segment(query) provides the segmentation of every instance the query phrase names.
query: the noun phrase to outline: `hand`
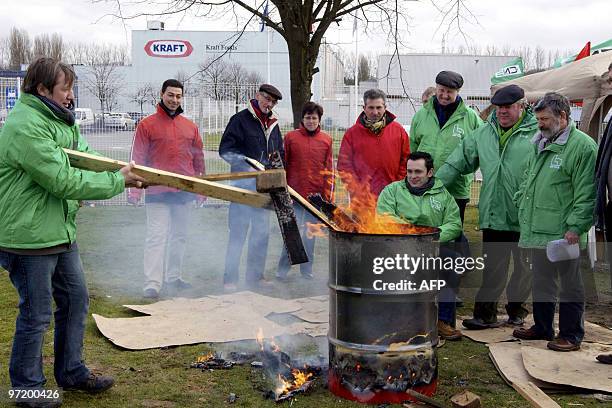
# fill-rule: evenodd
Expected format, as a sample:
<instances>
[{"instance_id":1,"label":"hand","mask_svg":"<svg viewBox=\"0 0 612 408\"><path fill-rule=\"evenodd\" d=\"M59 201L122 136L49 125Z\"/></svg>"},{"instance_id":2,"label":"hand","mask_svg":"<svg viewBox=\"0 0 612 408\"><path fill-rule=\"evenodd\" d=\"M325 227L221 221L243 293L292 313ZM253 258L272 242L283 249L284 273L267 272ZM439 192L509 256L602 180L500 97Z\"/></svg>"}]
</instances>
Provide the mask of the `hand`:
<instances>
[{"instance_id":1,"label":"hand","mask_svg":"<svg viewBox=\"0 0 612 408\"><path fill-rule=\"evenodd\" d=\"M120 169L120 173L124 176L125 182L125 187L133 187L142 188L143 184L146 180L138 175L133 173L132 171L136 164L133 160L128 165Z\"/></svg>"},{"instance_id":2,"label":"hand","mask_svg":"<svg viewBox=\"0 0 612 408\"><path fill-rule=\"evenodd\" d=\"M572 231L567 231L564 236L565 240L571 245L571 244L575 244L579 242L579 235Z\"/></svg>"}]
</instances>

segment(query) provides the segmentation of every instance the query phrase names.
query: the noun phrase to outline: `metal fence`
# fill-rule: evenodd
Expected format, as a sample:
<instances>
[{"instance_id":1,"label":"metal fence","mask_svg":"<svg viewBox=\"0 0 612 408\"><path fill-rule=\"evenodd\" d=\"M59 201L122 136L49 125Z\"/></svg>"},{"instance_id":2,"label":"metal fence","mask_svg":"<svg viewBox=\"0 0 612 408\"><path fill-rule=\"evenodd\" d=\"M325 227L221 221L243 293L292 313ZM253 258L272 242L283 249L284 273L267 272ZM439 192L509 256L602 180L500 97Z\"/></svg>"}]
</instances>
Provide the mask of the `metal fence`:
<instances>
[{"instance_id":1,"label":"metal fence","mask_svg":"<svg viewBox=\"0 0 612 408\"><path fill-rule=\"evenodd\" d=\"M257 84L242 84L240 90L229 84L218 84L213 88L187 84L183 103L184 115L196 123L203 139L206 171L209 174L229 172L229 165L218 156L218 146L222 133L230 117L247 106L249 95L253 95L257 88ZM150 93L149 97L135 98L133 91L125 94L123 98L117 105L125 115L120 120L111 122L101 111L99 102L88 96L81 89L77 105L80 110L93 113L95 117L83 119L81 132L91 147L103 155L114 159L128 161L135 128L141 118L153 112L159 97L157 93ZM346 129L352 125L356 119L355 112L361 110L362 101L354 101L354 87L344 85L336 90L334 98L327 98L317 102L323 106L325 112L322 122L322 128L332 136L334 157L338 154L341 140ZM389 96L387 103L388 109L397 115L397 120L409 131L409 125L415 112L422 107L420 99L421 90L407 90L409 97ZM17 78L0 78L0 126L16 99L21 80ZM284 99L277 107L281 132L284 134L293 129L291 109ZM489 105L488 97L463 95L466 104L480 112ZM111 199L97 202L96 205L127 205L127 198L125 193ZM473 184L470 204L477 205L480 187L480 174L477 173ZM336 198L341 202L346 202L346 193L339 182L336 186ZM208 199L206 205L219 205L228 203L220 200ZM124 88L133 90L143 88L143 84L133 84ZM391 95L406 95L403 89L396 92L387 92ZM480 96L486 94L489 90L479 92Z\"/></svg>"}]
</instances>

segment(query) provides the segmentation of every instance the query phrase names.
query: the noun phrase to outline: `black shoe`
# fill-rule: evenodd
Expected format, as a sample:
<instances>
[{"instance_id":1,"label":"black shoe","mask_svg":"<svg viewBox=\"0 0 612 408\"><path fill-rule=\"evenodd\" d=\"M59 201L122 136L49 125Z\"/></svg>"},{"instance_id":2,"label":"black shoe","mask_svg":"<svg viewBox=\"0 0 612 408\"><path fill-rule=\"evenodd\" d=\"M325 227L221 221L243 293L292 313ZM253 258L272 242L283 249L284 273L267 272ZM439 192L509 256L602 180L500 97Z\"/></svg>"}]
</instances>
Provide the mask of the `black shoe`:
<instances>
[{"instance_id":1,"label":"black shoe","mask_svg":"<svg viewBox=\"0 0 612 408\"><path fill-rule=\"evenodd\" d=\"M146 299L158 299L159 297L159 292L152 288L147 288L149 289L145 289L144 292L143 297Z\"/></svg>"},{"instance_id":2,"label":"black shoe","mask_svg":"<svg viewBox=\"0 0 612 408\"><path fill-rule=\"evenodd\" d=\"M58 401L30 401L28 402L17 402L16 405L17 407L36 408L54 408L62 406L62 402Z\"/></svg>"},{"instance_id":3,"label":"black shoe","mask_svg":"<svg viewBox=\"0 0 612 408\"><path fill-rule=\"evenodd\" d=\"M167 282L166 286L167 286L168 289L173 290L179 291L184 290L192 289L193 287L190 283L185 281L181 279L178 279L171 282Z\"/></svg>"},{"instance_id":4,"label":"black shoe","mask_svg":"<svg viewBox=\"0 0 612 408\"><path fill-rule=\"evenodd\" d=\"M510 317L506 320L505 324L511 326L523 326L525 322L523 317L515 316L517 317Z\"/></svg>"},{"instance_id":5,"label":"black shoe","mask_svg":"<svg viewBox=\"0 0 612 408\"><path fill-rule=\"evenodd\" d=\"M481 330L500 327L502 324L501 322L497 321L489 323L485 322L482 318L473 318L471 319L466 319L462 321L462 325L466 328L470 330Z\"/></svg>"},{"instance_id":6,"label":"black shoe","mask_svg":"<svg viewBox=\"0 0 612 408\"><path fill-rule=\"evenodd\" d=\"M606 364L612 364L612 354L601 354L596 357L596 359L600 362Z\"/></svg>"},{"instance_id":7,"label":"black shoe","mask_svg":"<svg viewBox=\"0 0 612 408\"><path fill-rule=\"evenodd\" d=\"M111 376L98 375L90 373L88 378L83 382L72 386L64 387L65 390L77 390L84 391L91 394L95 394L100 393L109 389L114 385L114 380Z\"/></svg>"}]
</instances>

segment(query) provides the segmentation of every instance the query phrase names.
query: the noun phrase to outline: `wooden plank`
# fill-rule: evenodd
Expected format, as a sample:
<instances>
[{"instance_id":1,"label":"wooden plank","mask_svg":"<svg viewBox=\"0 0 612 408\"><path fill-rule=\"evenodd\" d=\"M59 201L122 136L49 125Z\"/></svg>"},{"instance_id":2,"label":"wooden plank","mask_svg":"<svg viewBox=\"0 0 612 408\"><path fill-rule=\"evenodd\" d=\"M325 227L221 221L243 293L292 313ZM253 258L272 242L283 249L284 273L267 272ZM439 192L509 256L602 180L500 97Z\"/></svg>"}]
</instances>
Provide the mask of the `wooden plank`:
<instances>
[{"instance_id":1,"label":"wooden plank","mask_svg":"<svg viewBox=\"0 0 612 408\"><path fill-rule=\"evenodd\" d=\"M286 188L284 188L280 191L270 191L270 196L274 205L280 229L287 252L290 263L294 265L308 262L309 260L302 241L291 198ZM283 163L279 152L276 151L271 154L270 165L271 169L283 169Z\"/></svg>"},{"instance_id":2,"label":"wooden plank","mask_svg":"<svg viewBox=\"0 0 612 408\"><path fill-rule=\"evenodd\" d=\"M513 388L530 403L532 407L537 408L561 408L559 404L558 404L553 400L545 393L533 383L530 381L526 383L520 382L512 384Z\"/></svg>"},{"instance_id":3,"label":"wooden plank","mask_svg":"<svg viewBox=\"0 0 612 408\"><path fill-rule=\"evenodd\" d=\"M162 185L206 196L247 205L254 207L271 209L273 206L269 195L231 186L200 179L196 177L191 177L178 174L140 165L135 165L133 172L146 179L148 184L153 185ZM116 171L129 164L125 162L67 149L64 149L69 158L71 165L74 167L97 172L106 171Z\"/></svg>"},{"instance_id":4,"label":"wooden plank","mask_svg":"<svg viewBox=\"0 0 612 408\"><path fill-rule=\"evenodd\" d=\"M288 191L291 197L295 200L313 215L325 224L330 228L336 231L341 231L326 215L321 212L311 204L309 203L307 199L302 196L296 191L289 186L287 186ZM265 168L262 164L255 160L250 158L246 158L246 161L254 168L258 170L264 170Z\"/></svg>"}]
</instances>

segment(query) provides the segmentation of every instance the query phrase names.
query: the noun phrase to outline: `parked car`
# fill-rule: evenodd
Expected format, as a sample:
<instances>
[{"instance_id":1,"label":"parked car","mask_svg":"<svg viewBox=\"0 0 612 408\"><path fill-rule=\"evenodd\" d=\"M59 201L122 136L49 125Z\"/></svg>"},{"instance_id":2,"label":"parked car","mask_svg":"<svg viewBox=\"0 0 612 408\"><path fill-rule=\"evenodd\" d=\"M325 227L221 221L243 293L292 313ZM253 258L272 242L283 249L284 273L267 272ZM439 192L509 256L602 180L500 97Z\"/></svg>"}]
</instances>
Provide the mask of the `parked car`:
<instances>
[{"instance_id":1,"label":"parked car","mask_svg":"<svg viewBox=\"0 0 612 408\"><path fill-rule=\"evenodd\" d=\"M90 108L75 108L75 121L79 126L81 130L88 129L93 127L95 122L93 110Z\"/></svg>"},{"instance_id":2,"label":"parked car","mask_svg":"<svg viewBox=\"0 0 612 408\"><path fill-rule=\"evenodd\" d=\"M151 113L131 112L127 112L130 117L134 120L136 125L144 118L150 115Z\"/></svg>"},{"instance_id":3,"label":"parked car","mask_svg":"<svg viewBox=\"0 0 612 408\"><path fill-rule=\"evenodd\" d=\"M131 130L135 129L136 121L132 119L128 113L118 113L112 112L104 115L104 122L106 127L125 130Z\"/></svg>"}]
</instances>

